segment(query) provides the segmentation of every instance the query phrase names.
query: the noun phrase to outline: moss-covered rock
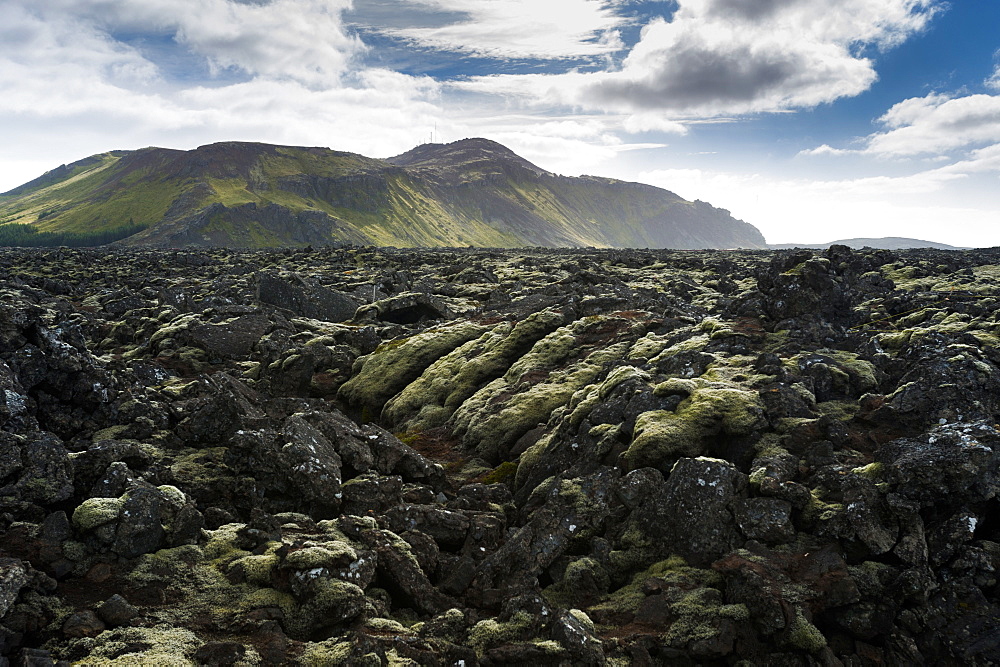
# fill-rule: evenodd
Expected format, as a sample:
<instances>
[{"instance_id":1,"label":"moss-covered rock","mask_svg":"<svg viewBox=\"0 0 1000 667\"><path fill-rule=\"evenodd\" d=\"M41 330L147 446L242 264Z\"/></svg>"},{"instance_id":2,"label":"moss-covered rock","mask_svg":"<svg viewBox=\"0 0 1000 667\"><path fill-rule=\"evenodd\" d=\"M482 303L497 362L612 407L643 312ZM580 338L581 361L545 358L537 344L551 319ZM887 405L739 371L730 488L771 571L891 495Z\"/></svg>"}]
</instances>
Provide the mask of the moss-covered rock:
<instances>
[{"instance_id":1,"label":"moss-covered rock","mask_svg":"<svg viewBox=\"0 0 1000 667\"><path fill-rule=\"evenodd\" d=\"M139 627L119 628L102 633L94 639L88 655L84 659L76 660L77 664L96 665L137 666L154 664L169 667L188 667L194 663L194 654L203 643L193 632L184 628L167 625L159 625L151 628ZM244 664L253 664L252 659Z\"/></svg>"},{"instance_id":2,"label":"moss-covered rock","mask_svg":"<svg viewBox=\"0 0 1000 667\"><path fill-rule=\"evenodd\" d=\"M486 328L470 322L461 322L430 330L411 337L383 344L370 355L359 360L361 366L351 379L343 384L338 393L340 398L375 417L380 414L385 403L419 376L434 362L464 343L483 334Z\"/></svg>"},{"instance_id":3,"label":"moss-covered rock","mask_svg":"<svg viewBox=\"0 0 1000 667\"><path fill-rule=\"evenodd\" d=\"M427 430L444 424L462 404L485 384L508 371L513 362L544 336L564 323L565 315L546 309L516 324L506 323L498 325L478 338L467 342L436 361L385 406L382 416L384 422L409 431Z\"/></svg>"},{"instance_id":4,"label":"moss-covered rock","mask_svg":"<svg viewBox=\"0 0 1000 667\"><path fill-rule=\"evenodd\" d=\"M495 619L487 619L479 622L469 630L466 643L476 650L477 654L481 655L488 649L508 642L529 638L524 635L532 628L534 621L531 615L524 611L517 611L508 622L501 622Z\"/></svg>"},{"instance_id":5,"label":"moss-covered rock","mask_svg":"<svg viewBox=\"0 0 1000 667\"><path fill-rule=\"evenodd\" d=\"M125 501L124 496L117 498L91 498L86 500L74 510L72 517L73 524L78 530L85 532L106 524L117 521L121 508Z\"/></svg>"},{"instance_id":6,"label":"moss-covered rock","mask_svg":"<svg viewBox=\"0 0 1000 667\"><path fill-rule=\"evenodd\" d=\"M698 389L686 384L685 389L691 388L691 394L673 411L654 411L640 415L637 420L633 440L623 457L631 470L647 466L667 470L680 457L702 455L705 439L715 436L747 436L765 425L763 405L757 393L729 387L718 388L706 387Z\"/></svg>"},{"instance_id":7,"label":"moss-covered rock","mask_svg":"<svg viewBox=\"0 0 1000 667\"><path fill-rule=\"evenodd\" d=\"M816 652L827 646L827 640L819 629L808 620L805 617L801 609L797 609L793 620L789 625L787 632L787 640L790 645L799 649L810 652Z\"/></svg>"},{"instance_id":8,"label":"moss-covered rock","mask_svg":"<svg viewBox=\"0 0 1000 667\"><path fill-rule=\"evenodd\" d=\"M498 462L506 457L510 445L530 429L547 421L554 410L567 403L576 391L590 383L602 372L605 364L621 357L631 344L624 342L593 350L583 359L559 369L551 368L574 352L579 352L574 336L564 327L538 342L530 353L517 362L504 376L490 383L467 400L454 414L449 423L466 446L488 461ZM521 363L530 357L530 363Z\"/></svg>"}]
</instances>

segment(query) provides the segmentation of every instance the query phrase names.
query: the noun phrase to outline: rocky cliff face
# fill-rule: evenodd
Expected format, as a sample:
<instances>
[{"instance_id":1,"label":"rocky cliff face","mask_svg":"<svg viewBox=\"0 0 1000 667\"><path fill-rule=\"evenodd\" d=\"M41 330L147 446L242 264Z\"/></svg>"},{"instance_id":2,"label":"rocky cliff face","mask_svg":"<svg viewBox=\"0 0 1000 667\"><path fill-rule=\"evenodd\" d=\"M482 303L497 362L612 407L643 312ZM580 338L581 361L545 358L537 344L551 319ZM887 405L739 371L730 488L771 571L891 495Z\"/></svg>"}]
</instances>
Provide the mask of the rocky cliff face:
<instances>
[{"instance_id":1,"label":"rocky cliff face","mask_svg":"<svg viewBox=\"0 0 1000 667\"><path fill-rule=\"evenodd\" d=\"M348 244L444 247L448 246L649 247L702 248L764 247L764 239L755 228L704 202L689 202L663 189L595 177L565 178L542 170L499 144L482 139L469 139L446 145L425 145L385 162L327 149L230 142L181 151L154 148L96 156L58 169L0 197L0 242L12 245L95 245L113 238L125 245L171 247L190 245L240 248Z\"/></svg>"},{"instance_id":2,"label":"rocky cliff face","mask_svg":"<svg viewBox=\"0 0 1000 667\"><path fill-rule=\"evenodd\" d=\"M0 276L0 656L27 664L112 664L586 664L994 664L1000 661L998 611L1000 452L1000 251L853 251L840 245L823 252L303 250L267 251L3 251Z\"/></svg>"}]
</instances>

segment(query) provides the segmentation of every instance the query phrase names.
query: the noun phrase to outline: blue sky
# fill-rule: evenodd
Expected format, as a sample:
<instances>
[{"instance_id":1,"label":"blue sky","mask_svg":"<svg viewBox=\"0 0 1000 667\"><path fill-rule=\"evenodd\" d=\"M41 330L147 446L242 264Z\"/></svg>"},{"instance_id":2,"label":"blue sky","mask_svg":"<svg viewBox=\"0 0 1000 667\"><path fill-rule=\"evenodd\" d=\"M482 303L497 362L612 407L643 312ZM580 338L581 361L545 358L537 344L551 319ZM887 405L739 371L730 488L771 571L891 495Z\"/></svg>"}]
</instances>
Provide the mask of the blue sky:
<instances>
[{"instance_id":1,"label":"blue sky","mask_svg":"<svg viewBox=\"0 0 1000 667\"><path fill-rule=\"evenodd\" d=\"M325 146L386 158L434 138L442 143L476 135L498 140L545 169L568 175L588 173L646 182L723 207L759 228L770 242L820 242L856 236L907 236L966 246L1000 246L1000 2L993 0L705 0L52 0L5 0L0 5L0 191L8 190L55 166L103 151L156 145L184 149L224 139Z\"/></svg>"}]
</instances>

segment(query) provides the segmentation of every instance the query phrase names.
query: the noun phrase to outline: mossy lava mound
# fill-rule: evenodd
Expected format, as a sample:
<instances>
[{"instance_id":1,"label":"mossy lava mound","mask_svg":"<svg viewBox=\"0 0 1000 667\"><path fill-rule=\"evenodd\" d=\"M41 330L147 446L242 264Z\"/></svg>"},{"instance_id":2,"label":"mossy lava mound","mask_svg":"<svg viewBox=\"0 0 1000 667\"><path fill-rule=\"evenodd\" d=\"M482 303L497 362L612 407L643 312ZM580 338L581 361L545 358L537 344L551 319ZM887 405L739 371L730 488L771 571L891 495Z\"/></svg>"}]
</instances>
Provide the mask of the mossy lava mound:
<instances>
[{"instance_id":1,"label":"mossy lava mound","mask_svg":"<svg viewBox=\"0 0 1000 667\"><path fill-rule=\"evenodd\" d=\"M404 250L355 247L272 251L190 250L0 250L0 664L292 665L869 665L1000 663L1000 523L1000 251L855 251L836 245L825 251L487 250Z\"/></svg>"}]
</instances>

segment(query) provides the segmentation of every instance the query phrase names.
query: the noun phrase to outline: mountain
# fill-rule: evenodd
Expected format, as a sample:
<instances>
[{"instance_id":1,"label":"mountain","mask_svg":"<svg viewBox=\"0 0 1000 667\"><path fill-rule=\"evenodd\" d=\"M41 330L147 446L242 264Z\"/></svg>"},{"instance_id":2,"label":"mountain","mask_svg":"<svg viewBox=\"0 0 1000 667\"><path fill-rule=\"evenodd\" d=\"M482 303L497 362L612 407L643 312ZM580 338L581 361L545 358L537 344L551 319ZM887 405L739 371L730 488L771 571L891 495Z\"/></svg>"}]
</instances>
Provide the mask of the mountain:
<instances>
[{"instance_id":1,"label":"mountain","mask_svg":"<svg viewBox=\"0 0 1000 667\"><path fill-rule=\"evenodd\" d=\"M770 244L766 247L773 249L786 249L799 248L824 249L834 245L845 245L855 249L860 249L867 247L878 249L896 250L918 248L927 248L943 250L958 250L967 249L934 242L901 237L883 237L879 238L856 238L834 241L822 244Z\"/></svg>"},{"instance_id":2,"label":"mountain","mask_svg":"<svg viewBox=\"0 0 1000 667\"><path fill-rule=\"evenodd\" d=\"M543 170L498 143L484 139L468 139L448 144L427 144L385 161L328 149L235 142L216 143L188 151L154 148L104 153L61 167L0 196L0 245L91 245L116 241L124 245L266 247L340 243L409 247L427 246L546 247L763 248L766 241L756 228L707 203L689 201L661 188L593 176L565 177Z\"/></svg>"}]
</instances>

